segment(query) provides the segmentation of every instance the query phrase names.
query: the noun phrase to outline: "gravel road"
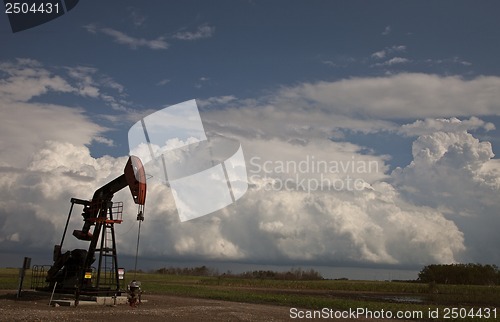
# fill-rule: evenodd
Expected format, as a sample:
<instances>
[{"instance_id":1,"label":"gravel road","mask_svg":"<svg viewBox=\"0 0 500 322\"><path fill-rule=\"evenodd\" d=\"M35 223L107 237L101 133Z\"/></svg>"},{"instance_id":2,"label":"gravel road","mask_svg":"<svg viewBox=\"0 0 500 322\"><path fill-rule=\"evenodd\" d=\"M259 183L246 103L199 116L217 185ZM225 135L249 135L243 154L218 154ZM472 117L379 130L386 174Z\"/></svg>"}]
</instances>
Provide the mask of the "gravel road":
<instances>
[{"instance_id":1,"label":"gravel road","mask_svg":"<svg viewBox=\"0 0 500 322\"><path fill-rule=\"evenodd\" d=\"M15 292L11 290L5 291L0 290L0 321L54 321L58 322L69 321L86 321L93 322L100 321L121 322L136 321L140 322L161 321L296 321L301 319L290 319L290 307L257 304L253 304L162 295L145 294L142 298L148 301L135 308L123 304L114 306L96 305L81 305L77 307L55 306L48 306L50 294L25 291L20 299L16 299ZM385 321L378 318L377 322ZM315 321L310 319L303 319L309 321Z\"/></svg>"}]
</instances>

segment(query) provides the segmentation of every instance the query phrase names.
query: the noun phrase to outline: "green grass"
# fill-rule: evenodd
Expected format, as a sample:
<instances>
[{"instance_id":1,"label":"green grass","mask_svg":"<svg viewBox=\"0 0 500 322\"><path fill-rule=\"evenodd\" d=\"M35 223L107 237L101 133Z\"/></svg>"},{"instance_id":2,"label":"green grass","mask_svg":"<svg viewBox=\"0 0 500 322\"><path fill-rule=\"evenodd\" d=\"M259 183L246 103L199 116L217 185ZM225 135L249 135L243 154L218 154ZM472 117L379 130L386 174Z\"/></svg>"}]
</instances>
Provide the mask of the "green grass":
<instances>
[{"instance_id":1,"label":"green grass","mask_svg":"<svg viewBox=\"0 0 500 322\"><path fill-rule=\"evenodd\" d=\"M320 309L325 307L345 310L361 307L371 310L410 311L418 310L424 312L438 307L441 311L446 307L470 308L487 307L497 307L500 302L500 286L444 285L438 285L432 289L428 284L369 281L337 281L331 280L309 281L296 281L215 277L202 277L149 274L138 274L137 279L141 281L144 289L148 292L154 293L252 303L261 303L313 309ZM422 299L424 303L405 303L395 302L386 298L395 297L413 297ZM462 321L474 321L474 319L465 319ZM369 296L376 293L377 297Z\"/></svg>"},{"instance_id":2,"label":"green grass","mask_svg":"<svg viewBox=\"0 0 500 322\"><path fill-rule=\"evenodd\" d=\"M17 289L19 285L19 269L17 268L0 268L0 289L4 289L8 290L13 289ZM29 286L29 283L31 275L31 271L29 269L26 274L24 286Z\"/></svg>"},{"instance_id":3,"label":"green grass","mask_svg":"<svg viewBox=\"0 0 500 322\"><path fill-rule=\"evenodd\" d=\"M500 286L439 285L432 287L426 284L391 282L365 281L339 281L329 280L299 281L256 279L247 279L228 277L202 277L138 273L135 278L141 282L145 294L159 294L231 301L298 307L306 309L315 309L330 308L342 310L365 308L370 310L411 311L418 310L424 312L436 308L442 310L446 307L471 308L488 307L499 307L500 299ZM0 289L16 289L18 285L18 269L0 269ZM394 297L419 298L425 302L420 303L394 302ZM27 270L24 288L29 288L31 277L31 271ZM125 277L127 282L134 278L134 273L128 273ZM462 321L472 321L475 319L466 319ZM500 316L500 307L497 312Z\"/></svg>"}]
</instances>

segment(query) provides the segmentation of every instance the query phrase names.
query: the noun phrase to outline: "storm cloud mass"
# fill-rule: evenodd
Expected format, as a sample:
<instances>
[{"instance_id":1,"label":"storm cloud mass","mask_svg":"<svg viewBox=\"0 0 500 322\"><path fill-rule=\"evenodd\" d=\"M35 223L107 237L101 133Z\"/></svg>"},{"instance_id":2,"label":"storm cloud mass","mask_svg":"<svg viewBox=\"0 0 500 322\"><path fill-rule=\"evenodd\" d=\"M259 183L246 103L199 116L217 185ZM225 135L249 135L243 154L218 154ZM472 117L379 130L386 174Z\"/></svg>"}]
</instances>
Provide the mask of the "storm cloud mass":
<instances>
[{"instance_id":1,"label":"storm cloud mass","mask_svg":"<svg viewBox=\"0 0 500 322\"><path fill-rule=\"evenodd\" d=\"M475 131L487 132L495 129L495 124L481 120L477 115L495 115L498 91L487 91L500 83L497 77L482 77L470 80L432 75L409 73L378 78L357 78L332 82L306 83L278 90L266 96L240 100L234 96L199 100L203 121L208 132L231 137L241 142L245 155L250 186L248 191L236 204L204 217L181 224L169 187L153 181L149 184L145 221L142 227L141 254L149 258L213 260L270 263L305 263L314 264L349 263L404 266L464 261L500 263L500 256L495 247L500 241L494 229L500 225L499 209L500 171L491 143L475 138ZM94 190L121 174L128 156L93 158L88 146L93 142L103 142L107 128L92 120L80 109L63 105L40 103L37 99L48 93L62 93L85 98L91 96L113 106L110 98L103 94L103 85L89 79L85 82L75 80L74 73L56 73L34 61L18 61L0 64L4 76L0 83L0 107L3 115L0 148L2 152L0 186L0 252L14 249L49 250L60 240L71 197L90 198ZM401 135L413 138L412 163L390 170L391 156L377 153L349 140L347 133ZM133 255L136 240L129 235L135 221L135 207L127 190L116 195L115 200L124 200L125 222L116 229L120 253ZM76 210L71 221L71 226L78 230L82 222ZM122 119L134 119L134 111L122 110ZM68 237L68 248L77 246L79 242ZM27 81L33 90L28 93L21 89ZM454 100L448 100L447 88L454 92ZM409 124L402 124L399 118L414 119ZM314 162L328 167L311 168ZM277 166L287 164L286 172ZM482 103L474 103L480 95Z\"/></svg>"}]
</instances>

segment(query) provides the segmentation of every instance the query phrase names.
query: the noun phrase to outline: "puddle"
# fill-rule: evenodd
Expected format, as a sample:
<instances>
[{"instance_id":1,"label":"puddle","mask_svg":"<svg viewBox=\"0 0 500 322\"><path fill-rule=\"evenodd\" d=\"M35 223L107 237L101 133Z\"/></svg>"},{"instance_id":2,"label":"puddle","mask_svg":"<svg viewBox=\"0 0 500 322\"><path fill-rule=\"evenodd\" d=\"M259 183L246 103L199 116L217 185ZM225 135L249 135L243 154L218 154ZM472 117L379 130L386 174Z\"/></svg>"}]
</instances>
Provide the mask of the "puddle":
<instances>
[{"instance_id":1,"label":"puddle","mask_svg":"<svg viewBox=\"0 0 500 322\"><path fill-rule=\"evenodd\" d=\"M424 301L424 299L420 297L410 296L392 296L388 297L381 297L381 299L394 302L403 303L423 303Z\"/></svg>"}]
</instances>

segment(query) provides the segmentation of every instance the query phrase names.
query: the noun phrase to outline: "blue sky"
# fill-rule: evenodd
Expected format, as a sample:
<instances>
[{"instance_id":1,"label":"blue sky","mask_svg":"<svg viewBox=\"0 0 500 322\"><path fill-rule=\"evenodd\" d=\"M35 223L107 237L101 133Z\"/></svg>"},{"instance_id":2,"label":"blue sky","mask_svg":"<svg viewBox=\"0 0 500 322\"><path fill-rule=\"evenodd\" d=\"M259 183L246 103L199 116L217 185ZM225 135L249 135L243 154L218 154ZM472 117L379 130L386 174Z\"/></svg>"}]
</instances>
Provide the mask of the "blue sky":
<instances>
[{"instance_id":1,"label":"blue sky","mask_svg":"<svg viewBox=\"0 0 500 322\"><path fill-rule=\"evenodd\" d=\"M2 20L1 30L4 46L1 54L3 59L18 57L34 58L48 67L79 66L91 67L122 85L128 106L137 110L152 109L190 99L232 95L240 99L260 97L283 86L289 86L302 82L333 81L350 77L382 76L388 73L413 72L460 76L467 78L483 75L498 75L498 24L495 14L498 4L490 0L478 4L468 1L441 1L437 3L422 5L417 2L379 1L317 1L310 3L299 1L273 1L269 3L246 1L220 1L215 5L201 1L173 2L161 2L149 1L145 4L129 1L102 3L87 1L78 4L78 10L49 23L24 32L12 34L6 18ZM101 32L88 32L91 26L98 30L109 29L131 38L130 44L119 44L116 37ZM84 108L97 113L106 108L102 103L85 101ZM200 34L196 40L181 40L177 36L183 33L195 34L206 26L206 34ZM124 154L126 149L102 149L96 146L95 154ZM151 41L162 38L162 47L153 49L147 44L140 45L140 40ZM71 97L72 104L78 104Z\"/></svg>"},{"instance_id":2,"label":"blue sky","mask_svg":"<svg viewBox=\"0 0 500 322\"><path fill-rule=\"evenodd\" d=\"M311 155L324 160L375 160L381 164L379 173L357 173L370 188L362 192L319 192L284 191L269 195L254 191L227 210L183 227L177 220L170 201L151 193L149 209L155 223L144 251L145 256L179 260L201 258L219 261L322 265L342 263L346 265L412 267L439 261L448 262L467 261L500 263L495 247L499 241L488 228L499 223L497 198L500 185L498 156L500 115L499 23L497 16L500 5L495 1L249 1L85 1L58 19L28 30L12 34L6 14L0 15L0 99L2 118L11 122L1 132L4 141L0 147L3 171L13 177L10 193L27 191L29 205L22 216L27 220L33 216L58 233L61 224L37 204L65 214L66 192L48 198L43 187L59 176L72 193L89 194L121 168L122 158L128 154L127 130L142 117L160 108L196 98L207 130L240 140L248 162L254 156L264 161L300 161ZM53 240L28 238L30 230L13 225L7 214L12 206L6 196L0 205L5 219L0 221L2 250L17 243L30 250L38 244L50 245ZM86 176L85 189L80 181L71 181L59 171L63 168ZM202 246L208 240L224 249ZM294 174L275 173L275 180ZM252 250L250 239L260 240ZM163 238L176 229L182 232ZM439 235L444 228L450 235Z\"/></svg>"}]
</instances>

